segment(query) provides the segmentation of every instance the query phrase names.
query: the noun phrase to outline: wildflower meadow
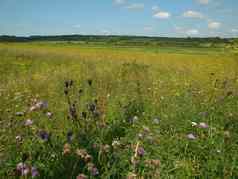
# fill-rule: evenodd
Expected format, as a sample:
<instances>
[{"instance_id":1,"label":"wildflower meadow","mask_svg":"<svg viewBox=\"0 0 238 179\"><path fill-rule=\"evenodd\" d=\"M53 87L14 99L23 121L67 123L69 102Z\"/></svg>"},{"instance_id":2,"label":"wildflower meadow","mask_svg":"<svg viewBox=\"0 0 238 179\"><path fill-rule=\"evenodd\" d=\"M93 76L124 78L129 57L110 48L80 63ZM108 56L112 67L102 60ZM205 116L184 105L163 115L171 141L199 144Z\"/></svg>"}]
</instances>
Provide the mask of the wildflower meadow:
<instances>
[{"instance_id":1,"label":"wildflower meadow","mask_svg":"<svg viewBox=\"0 0 238 179\"><path fill-rule=\"evenodd\" d=\"M196 178L207 178L214 179L219 178L234 179L238 177L238 53L232 50L219 48L215 49L175 48L171 50L165 47L160 49L144 47L118 47L97 45L93 46L78 44L40 42L36 43L0 43L0 174L0 178L80 179L107 178L123 179Z\"/></svg>"}]
</instances>

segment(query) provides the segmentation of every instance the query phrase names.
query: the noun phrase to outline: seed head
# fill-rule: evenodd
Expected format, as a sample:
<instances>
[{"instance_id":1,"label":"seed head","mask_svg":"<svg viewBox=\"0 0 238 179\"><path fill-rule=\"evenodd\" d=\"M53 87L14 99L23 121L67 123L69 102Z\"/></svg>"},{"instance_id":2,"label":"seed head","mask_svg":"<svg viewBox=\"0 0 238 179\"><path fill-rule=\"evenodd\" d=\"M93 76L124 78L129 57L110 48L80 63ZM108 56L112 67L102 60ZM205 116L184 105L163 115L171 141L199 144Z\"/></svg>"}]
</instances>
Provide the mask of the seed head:
<instances>
[{"instance_id":1,"label":"seed head","mask_svg":"<svg viewBox=\"0 0 238 179\"><path fill-rule=\"evenodd\" d=\"M127 179L137 179L137 175L134 173L130 173L127 175Z\"/></svg>"},{"instance_id":2,"label":"seed head","mask_svg":"<svg viewBox=\"0 0 238 179\"><path fill-rule=\"evenodd\" d=\"M71 153L71 146L67 143L66 143L63 148L63 155L66 155Z\"/></svg>"},{"instance_id":3,"label":"seed head","mask_svg":"<svg viewBox=\"0 0 238 179\"><path fill-rule=\"evenodd\" d=\"M81 159L84 159L86 155L88 155L87 151L84 149L78 149L77 148L76 153Z\"/></svg>"}]
</instances>

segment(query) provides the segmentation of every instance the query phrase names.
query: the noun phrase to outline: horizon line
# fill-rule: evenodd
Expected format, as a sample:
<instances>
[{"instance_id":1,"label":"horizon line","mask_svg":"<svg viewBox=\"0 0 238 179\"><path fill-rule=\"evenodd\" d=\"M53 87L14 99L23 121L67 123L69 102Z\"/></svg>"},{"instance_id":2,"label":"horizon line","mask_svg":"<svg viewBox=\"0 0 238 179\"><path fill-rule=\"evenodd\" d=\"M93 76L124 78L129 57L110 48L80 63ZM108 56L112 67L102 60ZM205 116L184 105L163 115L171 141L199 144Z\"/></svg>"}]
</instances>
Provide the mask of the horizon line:
<instances>
[{"instance_id":1,"label":"horizon line","mask_svg":"<svg viewBox=\"0 0 238 179\"><path fill-rule=\"evenodd\" d=\"M23 38L40 37L44 37L67 36L95 36L112 37L123 37L121 36L128 37L137 37L154 38L214 38L227 39L231 39L238 38L238 36L236 37L231 37L213 36L180 36L165 36L147 35L138 35L120 34L112 34L108 35L104 34L58 34L52 35L54 34L37 35L33 34L29 35L16 35L0 34L0 37L6 36L10 37Z\"/></svg>"}]
</instances>

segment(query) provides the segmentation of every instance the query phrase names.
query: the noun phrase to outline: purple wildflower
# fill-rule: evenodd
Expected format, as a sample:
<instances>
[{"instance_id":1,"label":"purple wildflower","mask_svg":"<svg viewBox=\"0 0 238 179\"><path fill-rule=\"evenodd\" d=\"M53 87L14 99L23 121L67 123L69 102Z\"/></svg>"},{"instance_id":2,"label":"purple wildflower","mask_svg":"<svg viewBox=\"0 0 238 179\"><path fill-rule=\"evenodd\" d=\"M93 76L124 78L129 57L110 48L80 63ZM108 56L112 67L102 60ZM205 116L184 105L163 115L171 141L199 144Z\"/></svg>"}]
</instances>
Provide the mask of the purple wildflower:
<instances>
[{"instance_id":1,"label":"purple wildflower","mask_svg":"<svg viewBox=\"0 0 238 179\"><path fill-rule=\"evenodd\" d=\"M145 153L145 151L143 147L139 147L137 150L137 152L138 156L143 157Z\"/></svg>"},{"instance_id":2,"label":"purple wildflower","mask_svg":"<svg viewBox=\"0 0 238 179\"><path fill-rule=\"evenodd\" d=\"M25 176L29 174L30 171L29 168L25 163L21 162L17 164L16 169L19 173L21 176Z\"/></svg>"},{"instance_id":3,"label":"purple wildflower","mask_svg":"<svg viewBox=\"0 0 238 179\"><path fill-rule=\"evenodd\" d=\"M38 134L41 139L46 142L50 139L50 135L45 131L43 131L43 130L38 133Z\"/></svg>"},{"instance_id":4,"label":"purple wildflower","mask_svg":"<svg viewBox=\"0 0 238 179\"><path fill-rule=\"evenodd\" d=\"M31 173L32 177L36 177L39 176L39 172L36 167L32 167L31 169Z\"/></svg>"},{"instance_id":5,"label":"purple wildflower","mask_svg":"<svg viewBox=\"0 0 238 179\"><path fill-rule=\"evenodd\" d=\"M23 163L21 162L17 164L16 169L19 170L23 170L21 169L25 168L26 165Z\"/></svg>"},{"instance_id":6,"label":"purple wildflower","mask_svg":"<svg viewBox=\"0 0 238 179\"><path fill-rule=\"evenodd\" d=\"M195 140L196 138L197 137L193 134L191 133L187 135L187 138L191 140Z\"/></svg>"}]
</instances>

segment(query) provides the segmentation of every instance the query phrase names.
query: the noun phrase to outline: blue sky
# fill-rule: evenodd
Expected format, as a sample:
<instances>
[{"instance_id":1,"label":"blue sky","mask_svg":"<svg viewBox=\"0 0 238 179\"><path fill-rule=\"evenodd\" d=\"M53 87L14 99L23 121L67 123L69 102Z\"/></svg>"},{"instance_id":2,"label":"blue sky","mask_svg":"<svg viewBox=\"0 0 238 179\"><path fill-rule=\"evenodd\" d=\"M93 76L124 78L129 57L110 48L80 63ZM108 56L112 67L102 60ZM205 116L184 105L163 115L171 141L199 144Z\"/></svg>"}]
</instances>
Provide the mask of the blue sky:
<instances>
[{"instance_id":1,"label":"blue sky","mask_svg":"<svg viewBox=\"0 0 238 179\"><path fill-rule=\"evenodd\" d=\"M238 0L38 0L0 0L0 35L16 35L20 36L31 35L49 35L72 34L83 34L126 35L170 36L175 37L181 37L192 36L201 37L212 36L231 37L238 36Z\"/></svg>"}]
</instances>

